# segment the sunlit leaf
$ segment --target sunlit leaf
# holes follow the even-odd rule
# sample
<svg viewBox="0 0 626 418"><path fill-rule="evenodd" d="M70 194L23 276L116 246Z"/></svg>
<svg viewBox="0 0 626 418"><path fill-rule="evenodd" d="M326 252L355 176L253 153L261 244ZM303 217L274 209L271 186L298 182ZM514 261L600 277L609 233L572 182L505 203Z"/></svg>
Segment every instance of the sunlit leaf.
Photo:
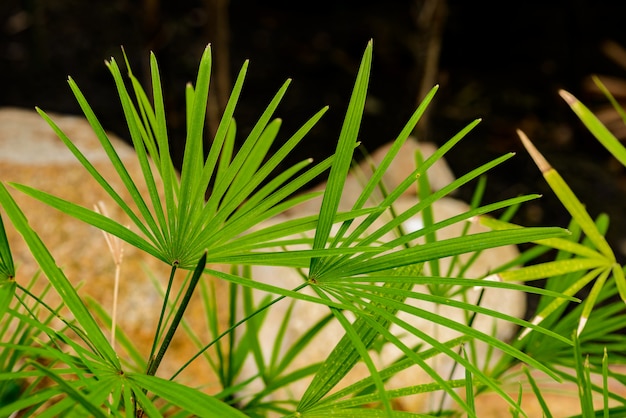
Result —
<svg viewBox="0 0 626 418"><path fill-rule="evenodd" d="M67 308L71 311L103 358L113 367L119 370L121 366L119 360L99 326L78 295L74 287L56 264L52 256L39 237L30 227L26 218L13 199L4 185L0 183L0 202L15 227L23 237L41 268L64 301Z"/></svg>
<svg viewBox="0 0 626 418"><path fill-rule="evenodd" d="M560 90L559 93L566 102L587 128L596 138L622 165L626 166L626 149L619 141L591 111L574 96L570 93L564 90Z"/></svg>
<svg viewBox="0 0 626 418"><path fill-rule="evenodd" d="M319 224L316 229L313 249L324 248L328 241L338 208L346 178L351 164L354 149L357 145L357 140L366 99L372 56L372 41L370 41L363 55L361 63L339 138L333 164L330 171L320 210ZM310 273L313 277L317 275L323 261L317 258L311 260Z"/></svg>
<svg viewBox="0 0 626 418"><path fill-rule="evenodd" d="M157 377L142 374L128 373L125 377L134 383L138 386L168 401L190 413L194 414L199 417L223 417L227 418L246 417L246 415L225 403L215 398L200 391L178 383Z"/></svg>
<svg viewBox="0 0 626 418"><path fill-rule="evenodd" d="M575 195L571 189L559 174L545 159L534 146L528 138L522 131L518 130L517 132L526 148L540 170L548 184L575 221L581 228L597 249L611 262L615 262L615 257L612 250L603 235L599 233L592 219L589 215L584 206Z"/></svg>

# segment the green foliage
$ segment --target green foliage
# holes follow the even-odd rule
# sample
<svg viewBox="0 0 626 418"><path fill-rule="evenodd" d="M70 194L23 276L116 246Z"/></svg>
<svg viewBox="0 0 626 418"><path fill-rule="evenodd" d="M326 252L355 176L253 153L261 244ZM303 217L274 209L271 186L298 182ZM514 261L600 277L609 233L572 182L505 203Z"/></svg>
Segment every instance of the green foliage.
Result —
<svg viewBox="0 0 626 418"><path fill-rule="evenodd" d="M495 392L507 402L515 416L525 415L517 398L502 388L500 378L519 361L552 377L580 382L583 411L591 415L591 392L599 390L588 380L602 337L609 353L623 347L623 340L610 342L609 332L622 325L615 321L608 326L615 304L598 305L617 293L626 295L623 271L603 237L606 223L602 217L595 224L555 170L545 169L546 179L573 216L572 233L560 228L525 228L506 223L513 209L537 195L524 196L480 205L485 173L512 157L510 153L478 167L437 191L428 189L428 170L480 123L473 120L428 159L416 154L416 169L393 190L384 190L382 178L437 92L437 86L424 98L368 180L351 210L340 212L340 202L358 139L367 93L372 56L372 43L367 44L333 156L316 164L308 159L277 173L279 167L328 109L320 109L279 147L275 147L282 121L272 118L291 82L283 84L235 152L237 132L234 116L249 64L243 64L216 133L206 151L204 128L212 61L210 47L203 52L195 85L187 85L187 137L180 174L175 171L170 152L160 75L155 55L150 56L152 92L145 92L126 61L130 90L115 59L106 63L114 79L143 178L133 179L76 83L70 77L69 86L132 201L128 202L43 110L38 111L93 178L131 220L137 232L97 212L25 185L11 184L14 189L127 242L170 266L170 277L164 290L157 286L163 298L151 351L145 358L121 329L117 351L107 339L101 325L113 328L114 318L92 299L82 297L57 264L16 203L7 186L0 183L0 205L33 254L48 282L64 303L54 308L45 303L46 290L37 295L17 283L8 241L0 219L0 345L0 417L20 410L27 416L265 416L272 413L293 417L416 416L393 408L395 399L414 394L443 394L468 416L477 416L475 398L487 389ZM490 248L531 242L559 251L554 262L518 268L538 254L535 248L510 264L494 267L504 282L464 277L464 272L479 253ZM476 287L498 291L524 291L540 294L540 312L531 323L464 300L467 290ZM345 333L326 359L295 370L289 368L331 321L340 324ZM169 380L156 375L175 333L183 329L198 351ZM222 390L212 394L178 383L177 376L197 358L205 358L221 381ZM453 191L478 180L477 193L469 211L435 222L433 205ZM303 330L300 337L280 353L291 320L293 303L321 304L329 313ZM320 193L296 193L326 170L330 170L319 213L283 221L275 217ZM289 267L303 276L301 284L292 289L254 280L254 266ZM520 325L520 338L509 344L472 326L476 314ZM262 328L274 306L284 299L291 300L268 358L261 348ZM198 293L206 313L210 340L195 334L184 315L191 296ZM453 224L467 225L478 217L494 230L440 240L438 231ZM416 364L431 381L389 390L388 379ZM458 332L460 337L445 342L417 327L412 320L419 318ZM449 358L466 370L461 379L443 376L428 362L435 357ZM480 365L471 349L479 342L504 355L493 369ZM275 399L270 396L305 377L313 378L301 399ZM468 320L461 322L415 306L417 300L461 310ZM388 343L402 352L399 358L385 366L376 365L372 354ZM408 188L419 186L419 202L401 213L393 205ZM576 301L577 291L595 279L595 285L584 304L567 312L563 308ZM343 387L339 384L361 362L367 367L368 377ZM413 232L403 231L402 223L421 214L425 227ZM203 277L210 276L229 283L228 295L219 294ZM258 375L242 380L240 376L246 358L252 358ZM549 277L546 290L515 283ZM256 379L263 387L251 396L240 395ZM403 341L402 334L417 336L423 343L414 348ZM441 271L439 260L447 257L455 262L448 272ZM172 285L179 271L188 273L182 287ZM228 311L227 329L222 329L217 314ZM605 353L600 361L605 380L609 372ZM457 256L470 253L475 256L464 266ZM563 373L556 365L572 365L575 374ZM541 391L528 373L533 392L541 399ZM384 191L381 202L372 202L375 190ZM504 209L501 220L483 216ZM231 266L227 273L211 266L216 263ZM147 186L148 196L139 193L138 180ZM603 389L604 397L622 400ZM585 232L585 240L578 243L579 231ZM431 413L445 413L443 406Z"/></svg>
<svg viewBox="0 0 626 418"><path fill-rule="evenodd" d="M523 330L514 345L549 367L563 379L574 383L578 388L582 417L601 416L621 416L625 410L623 406L609 408L609 398L624 406L626 399L608 390L608 374L622 382L626 376L609 370L609 353L612 364L623 364L626 359L623 355L626 341L623 336L624 330L624 305L614 300L619 296L620 301L626 301L626 281L623 267L617 261L612 249L604 237L608 226L608 217L601 215L595 222L566 182L541 154L522 131L518 131L521 140L542 173L548 184L572 217L572 223L568 229L572 232L570 237L536 241L537 246L523 254L520 259L530 260L550 249L557 251L554 261L528 266L520 269L503 271L498 276L505 280L528 281L547 277L545 288L556 291L568 296L575 296L584 288L592 283L583 304L571 308L564 297L554 299L541 297L532 324L539 324L563 336L573 335L573 347L565 346L557 339L546 340L529 329ZM560 91L561 96L589 130L616 159L626 166L626 149L589 109L568 92ZM552 415L531 375L527 373L529 381L546 417ZM593 78L626 123L625 112L598 79ZM482 222L495 229L508 230L520 227L483 217ZM504 358L494 370L494 375L500 375L510 367L509 359ZM594 412L593 392L602 394L603 409ZM603 385L599 386L593 384L590 377L592 373L601 374ZM575 373L565 371L558 366L566 366Z"/></svg>

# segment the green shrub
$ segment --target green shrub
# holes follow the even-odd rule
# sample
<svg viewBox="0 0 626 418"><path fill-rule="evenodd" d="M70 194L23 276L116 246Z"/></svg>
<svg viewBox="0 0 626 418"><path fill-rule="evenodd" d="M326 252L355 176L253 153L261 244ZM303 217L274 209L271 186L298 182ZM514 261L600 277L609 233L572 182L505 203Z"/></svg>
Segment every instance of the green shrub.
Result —
<svg viewBox="0 0 626 418"><path fill-rule="evenodd" d="M622 362L624 339L614 337L624 313L613 304L599 304L617 293L626 295L623 271L603 237L607 219L592 220L556 171L540 163L547 180L574 218L569 232L560 228L523 228L505 222L518 205L539 196L523 196L480 206L480 191L469 211L441 222L432 222L432 205L454 190L478 178L513 155L509 154L480 166L437 192L423 191L418 204L403 213L397 213L371 233L368 228L391 208L403 191L428 177L426 171L479 123L473 121L424 162L418 155L416 170L377 204L371 205L370 195L381 186L381 177L414 128L437 90L433 89L401 131L386 157L368 180L352 210L339 213L338 206L353 157L366 98L372 55L372 43L366 47L334 155L314 165L308 160L280 172L276 169L328 109L320 110L271 155L268 151L279 133L280 121L272 118L290 82L280 88L236 153L232 152L237 134L234 116L248 66L244 63L207 154L202 144L211 67L211 51L208 47L202 57L195 86L187 86L187 138L180 176L171 160L159 73L155 57L151 55L152 89L148 96L130 70L130 92L114 58L107 63L114 79L149 195L142 197L77 85L70 79L70 88L133 200L127 203L44 111L38 110L71 151L134 223L137 233L103 215L25 185L10 186L130 244L172 267L151 351L143 362L145 369L128 366L98 325L107 315L102 308L80 297L20 210L5 184L0 184L0 204L29 247L53 289L59 294L72 320L44 302L45 293L34 294L17 278L4 228L0 224L0 326L3 331L0 382L0 417L19 411L25 416L262 416L271 412L292 416L405 416L409 413L394 410L394 399L415 393L444 392L467 416L475 416L474 397L489 389L505 399L514 415L524 415L516 398L502 388L502 376L518 362L554 377L577 382L585 416L592 416L591 391L626 402L589 382L590 371L608 374L607 351L613 361ZM282 376L288 362L273 361L272 377L257 396L244 401L236 395L251 382L236 380L245 357L261 357L256 329L266 310L283 298L328 306L328 321L337 321L346 332L324 363ZM202 341L196 357L208 350L216 350L219 362L212 364L222 381L222 392L210 394L156 375L173 335L184 321L188 300L198 291L209 301L216 298L202 280L208 274L230 283L232 305L250 299L252 290L268 292L276 296L255 308L231 306L231 328L220 334L215 326L213 341ZM423 265L448 257L532 241L538 246L494 271L503 281L421 275ZM540 293L539 315L529 322L450 297L474 286ZM328 169L329 175L319 214L266 225L266 221L319 194L297 192ZM249 276L251 266L282 266L303 272L302 284L293 290L262 283ZM510 345L471 327L472 317L478 313L520 325L520 335ZM397 312L423 317L437 325L459 330L464 337L440 342L398 317ZM407 301L416 298L451 305L467 311L468 321L460 324L441 315L417 310ZM263 402L264 396L311 373L314 377L303 397L286 402ZM387 379L413 364L423 368L433 381L392 390L385 387ZM477 218L494 230L437 241L435 232L452 223L463 223ZM483 368L465 348L479 341L504 353L496 366ZM434 355L449 357L466 370L462 380L440 375L426 363ZM382 344L394 344L404 356L386 368L376 367L370 350ZM420 212L425 228L384 241L384 233L399 229L404 220ZM365 363L370 377L332 393L342 379L359 362ZM391 324L420 337L428 349L409 347L389 329ZM584 304L566 312L582 285L596 281ZM554 262L522 267L547 248L559 251ZM516 283L548 277L546 290ZM181 289L172 287L174 275L181 271L188 277ZM438 294L414 290L416 283L445 290ZM294 356L310 341L303 337L288 352ZM508 208L499 221L482 215ZM216 317L216 303L206 303L207 317ZM323 326L315 323L303 335L313 337ZM210 268L215 264L231 265L230 274ZM234 329L244 329L246 340L233 338ZM133 354L132 343L120 335L120 343ZM65 323L61 330L51 325L53 317ZM557 367L566 365L576 372L567 374ZM625 410L604 408L613 415ZM308 249L291 249L296 243ZM234 317L243 310L245 318Z"/></svg>

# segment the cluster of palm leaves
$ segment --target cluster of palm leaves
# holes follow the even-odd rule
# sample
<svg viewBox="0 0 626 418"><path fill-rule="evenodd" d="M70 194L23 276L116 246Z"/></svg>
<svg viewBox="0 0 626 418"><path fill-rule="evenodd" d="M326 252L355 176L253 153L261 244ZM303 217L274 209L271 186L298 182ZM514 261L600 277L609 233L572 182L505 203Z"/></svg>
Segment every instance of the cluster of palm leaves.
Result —
<svg viewBox="0 0 626 418"><path fill-rule="evenodd" d="M475 398L485 392L496 392L515 415L524 416L520 393L505 390L509 370L521 363L554 379L577 382L584 416L595 416L592 397L604 397L604 414L626 413L626 400L591 382L590 374L614 375L608 364L623 362L624 340L618 333L624 317L622 304L611 302L617 294L626 300L624 273L603 235L609 223L605 216L593 221L567 185L521 132L522 138L574 220L568 230L560 228L525 228L507 222L515 209L536 194L481 205L484 174L513 155L508 154L480 166L440 190L421 194L419 203L399 214L393 211L394 202L408 189L427 178L427 170L466 136L479 121L473 121L424 162L419 155L414 172L373 206L371 194L381 189L381 179L436 93L434 87L399 133L391 149L367 181L351 211L339 212L339 204L356 147L367 93L373 44L369 43L364 54L334 154L315 165L309 158L283 170L278 168L328 109L320 109L280 146L275 146L282 122L272 117L289 85L288 80L273 97L246 138L236 147L237 130L234 115L249 65L243 64L211 146L204 150L204 129L211 70L211 48L204 50L195 84L187 86L187 137L181 172L176 172L170 154L162 91L156 59L151 55L152 90L147 95L127 64L128 82L113 58L107 64L114 80L149 195L141 195L84 96L71 78L68 84L132 199L126 202L45 112L38 110L89 173L133 221L131 229L99 213L22 184L0 184L0 205L41 266L42 275L25 284L14 266L4 227L0 224L0 415L41 416L264 416L270 414L298 416L404 416L409 413L394 410L394 399L417 393L445 393L459 413L476 417ZM139 353L122 330L118 330L123 353L114 349L101 325L114 323L106 310L79 295L12 198L14 192L24 193L138 248L170 266L171 273L160 310L154 313L159 319L151 353ZM312 324L292 346L266 360L260 350L258 326L276 302L285 299L326 306L328 317ZM157 372L175 332L187 332L199 348L191 361L211 350L216 356L207 358L222 383L221 391L209 394ZM422 264L497 247L532 242L537 246L491 272L500 281L422 274ZM539 311L530 322L451 297L476 286L501 291L525 291L540 294ZM337 321L346 333L324 362L286 373L291 362L328 321ZM478 181L476 197L467 213L434 223L431 205L456 189L474 181ZM268 224L264 222L320 194L297 192L328 170L328 179L319 214ZM204 342L185 326L185 311L193 294L202 293L213 338ZM472 318L476 313L518 324L521 334L510 344L472 327ZM292 289L253 280L253 266L277 266L302 272L302 284ZM622 163L626 152L578 101L564 93L566 100ZM440 342L398 316L401 311L462 333L462 337ZM452 305L467 312L468 321L459 323L436 313L418 310L409 301L414 299ZM251 382L237 378L246 357L254 356L263 388L251 398L237 395ZM431 380L392 390L385 386L390 377L415 364L423 369ZM467 223L479 218L491 231L438 240L435 232L454 223ZM314 376L302 398L266 401L267 396L306 376ZM438 374L427 361L434 356L447 356L466 371L463 379ZM479 340L502 354L497 364L479 364L466 349ZM381 344L393 344L403 354L393 364L380 368L372 358L372 349ZM405 219L421 214L425 227L385 241L386 233L400 229ZM365 364L369 377L338 390L338 384L359 363ZM227 329L221 329L215 316L219 299L231 301ZM204 282L207 275L229 283L230 295L218 295ZM391 332L390 324L425 341L420 347L407 346L398 333ZM260 304L234 305L251 300L253 290L273 295ZM532 264L534 258L547 251L556 251L554 262ZM44 299L49 290L60 294L63 304L51 307ZM518 283L547 277L545 290ZM33 280L48 280L45 292L31 293ZM542 400L541 390L528 372L529 390ZM446 289L437 295L414 288L417 284ZM578 304L578 290L593 283L585 302ZM175 274L187 275L182 288L173 287ZM279 340L289 326L289 314L280 325ZM503 210L499 219L482 215ZM381 223L382 215L391 211L394 216ZM550 416L549 406L542 401L545 415ZM623 406L609 407L609 398ZM444 403L431 413L443 413ZM246 338L234 338L236 329Z"/></svg>

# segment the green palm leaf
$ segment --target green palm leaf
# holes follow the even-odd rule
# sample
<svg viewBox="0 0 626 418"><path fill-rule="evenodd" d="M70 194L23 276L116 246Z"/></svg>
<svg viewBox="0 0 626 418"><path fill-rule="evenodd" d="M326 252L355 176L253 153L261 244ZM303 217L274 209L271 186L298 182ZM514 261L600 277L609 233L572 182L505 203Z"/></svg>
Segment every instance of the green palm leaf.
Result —
<svg viewBox="0 0 626 418"><path fill-rule="evenodd" d="M128 373L125 378L136 388L145 389L181 408L187 412L199 417L222 417L229 418L246 417L246 415L223 402L198 390L183 385L178 383L153 376L133 373ZM153 403L145 398L141 402L142 408Z"/></svg>
<svg viewBox="0 0 626 418"><path fill-rule="evenodd" d="M607 272L602 274L602 270L591 272L584 278L589 281L598 276L599 283L603 284L606 279L605 275L612 274L622 299L626 303L626 281L621 267L616 262L615 256L604 236L599 230L583 205L557 171L549 164L524 133L518 130L519 135L524 145L535 162L553 191L571 215L573 219L585 234L591 245L597 249L598 256L589 259L575 258L565 263L572 269L577 265L583 269L590 269L596 267L602 267ZM578 336L582 332L597 298L599 290L596 288L588 297L585 303L586 308L581 317L578 329ZM546 311L536 317L535 324L539 322L552 311ZM580 282L576 287L581 288ZM508 275L515 274L509 271ZM555 304L549 308L554 309Z"/></svg>
<svg viewBox="0 0 626 418"><path fill-rule="evenodd" d="M4 185L0 183L0 204L7 213L13 224L24 239L42 270L48 278L78 322L82 327L90 342L92 342L99 355L113 369L120 370L121 366L119 360L99 326L80 298L73 286L56 264L52 256L39 237L30 227L26 218L13 199Z"/></svg>

